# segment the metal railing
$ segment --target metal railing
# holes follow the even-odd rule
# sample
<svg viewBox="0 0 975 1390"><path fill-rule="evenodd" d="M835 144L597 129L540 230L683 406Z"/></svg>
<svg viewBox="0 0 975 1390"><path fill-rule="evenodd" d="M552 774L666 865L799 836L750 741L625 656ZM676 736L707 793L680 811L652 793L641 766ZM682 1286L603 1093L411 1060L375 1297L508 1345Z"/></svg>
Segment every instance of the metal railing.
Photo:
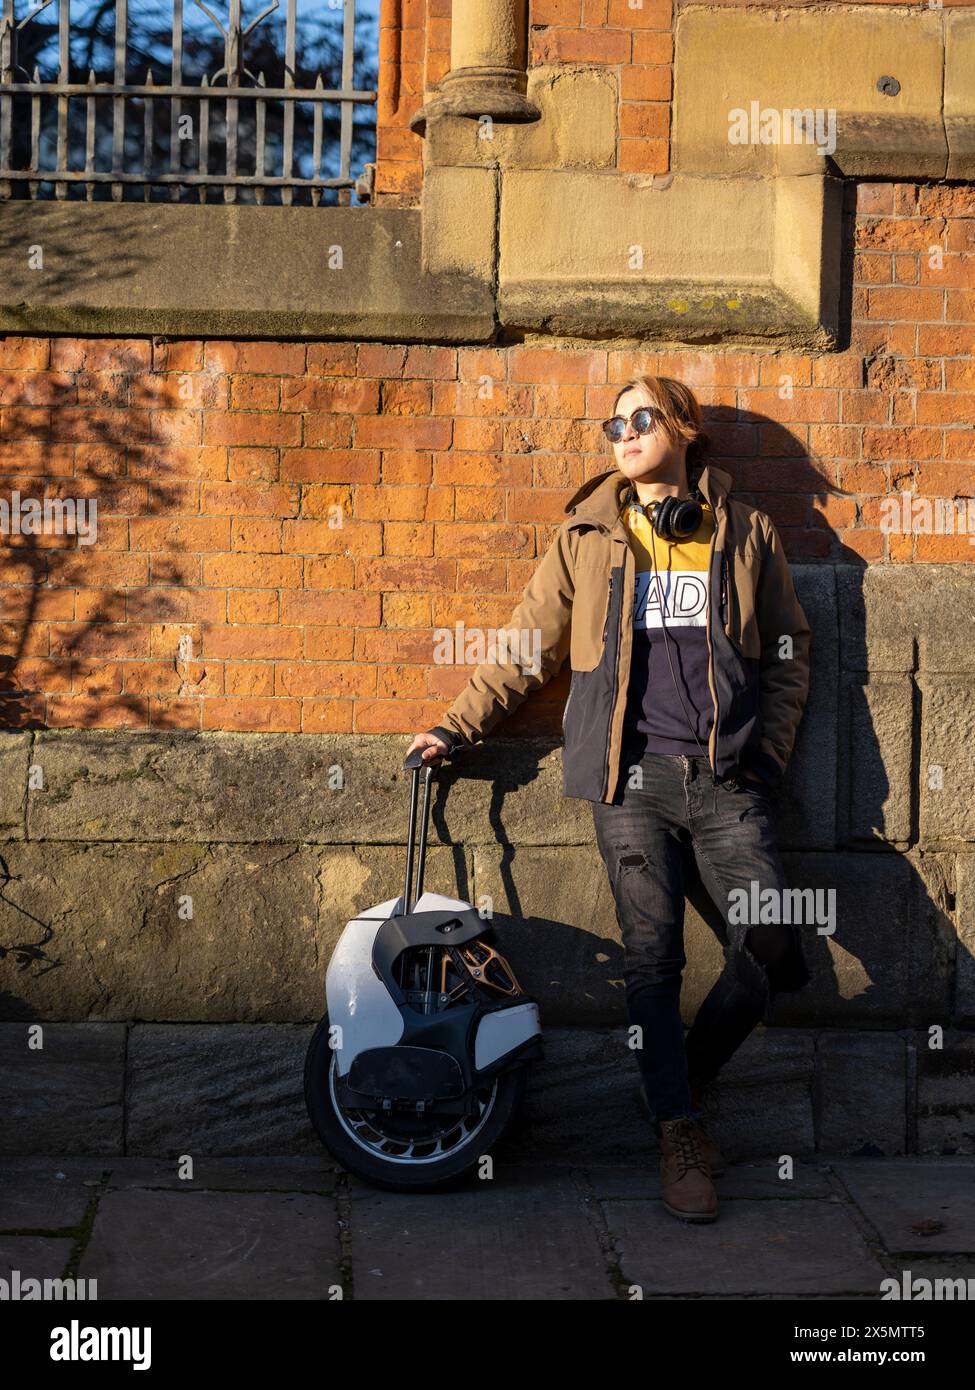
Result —
<svg viewBox="0 0 975 1390"><path fill-rule="evenodd" d="M264 204L269 190L276 190L282 204L292 204L297 190L308 190L307 199L317 207L325 189L337 189L337 202L348 205L356 180L351 171L354 106L376 103L376 91L354 89L355 0L342 0L341 88L326 88L320 71L313 85L296 86L298 0L286 0L282 84L271 86L248 66L248 43L262 22L281 8L281 0L268 0L254 19L243 21L241 0L225 0L226 14L220 19L204 0L189 0L220 32L211 36L223 66L195 82L184 76L184 27L187 0L172 0L171 50L166 54L167 81L154 82L151 61L143 83L127 83L129 21L127 0L115 0L113 80L100 82L91 68L85 81L71 80L71 0L34 0L34 7L17 18L31 0L2 0L0 31L0 200L17 196L10 185L20 184L31 199L47 193L64 200L71 186L82 186L91 202L99 185L110 187L112 200L122 201L126 186L141 186L147 202L153 189L168 189L169 198L177 201L185 194L205 203L210 189L222 189L224 202L235 202L240 189L253 189L253 201ZM30 74L17 59L29 26L56 3L58 68L55 80L43 81L38 64ZM325 177L321 172L327 103L339 103L337 176ZM303 103L311 103L310 119L295 119Z"/></svg>

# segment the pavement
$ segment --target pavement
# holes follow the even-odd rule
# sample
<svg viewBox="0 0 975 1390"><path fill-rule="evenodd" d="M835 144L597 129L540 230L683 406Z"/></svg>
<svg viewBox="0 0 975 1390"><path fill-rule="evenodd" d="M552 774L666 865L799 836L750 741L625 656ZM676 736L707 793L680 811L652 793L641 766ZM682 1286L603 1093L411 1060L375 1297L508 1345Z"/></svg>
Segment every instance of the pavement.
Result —
<svg viewBox="0 0 975 1390"><path fill-rule="evenodd" d="M326 1156L216 1158L17 1157L0 1160L0 1280L61 1277L97 1281L97 1300L622 1300L643 1299L879 1300L884 1279L972 1279L968 1295L975 1299L975 1157L822 1158L780 1171L778 1159L733 1163L715 1182L720 1204L716 1223L692 1226L673 1217L660 1205L657 1155L616 1163L494 1162L493 1175L446 1194L404 1195L374 1189L335 1166Z"/></svg>

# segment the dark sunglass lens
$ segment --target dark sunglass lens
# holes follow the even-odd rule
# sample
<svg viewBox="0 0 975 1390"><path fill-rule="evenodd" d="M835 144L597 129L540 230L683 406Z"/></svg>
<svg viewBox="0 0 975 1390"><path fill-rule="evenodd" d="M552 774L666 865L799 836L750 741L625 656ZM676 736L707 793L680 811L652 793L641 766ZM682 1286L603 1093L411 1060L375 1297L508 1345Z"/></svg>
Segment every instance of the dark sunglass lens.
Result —
<svg viewBox="0 0 975 1390"><path fill-rule="evenodd" d="M653 427L655 416L655 412L650 408L639 408L632 417L634 426L638 433L642 435L650 431Z"/></svg>
<svg viewBox="0 0 975 1390"><path fill-rule="evenodd" d="M604 425L604 430L608 438L613 442L617 442L622 438L626 428L626 423L622 416L615 416Z"/></svg>

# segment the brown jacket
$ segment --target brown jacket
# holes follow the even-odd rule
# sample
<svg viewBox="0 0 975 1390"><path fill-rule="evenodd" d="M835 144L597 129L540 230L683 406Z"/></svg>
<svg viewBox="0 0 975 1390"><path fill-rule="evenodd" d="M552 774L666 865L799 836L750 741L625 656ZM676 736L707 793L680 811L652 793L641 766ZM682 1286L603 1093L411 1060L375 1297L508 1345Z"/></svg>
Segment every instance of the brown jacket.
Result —
<svg viewBox="0 0 975 1390"><path fill-rule="evenodd" d="M531 692L557 673L568 656L571 668L570 688L563 717L563 789L566 796L610 803L618 783L631 650L635 560L622 516L630 483L616 467L586 483L564 507L568 515L532 577L505 631L512 635L511 652L479 665L434 731L452 745L478 743ZM808 692L810 630L796 594L779 535L766 513L729 495L731 475L707 464L695 481L716 517L709 572L709 683L716 713L707 749L713 777L721 781L745 768L771 785L778 781L788 762ZM522 653L532 652L531 636L538 642L539 670ZM513 645L517 633L528 646Z"/></svg>

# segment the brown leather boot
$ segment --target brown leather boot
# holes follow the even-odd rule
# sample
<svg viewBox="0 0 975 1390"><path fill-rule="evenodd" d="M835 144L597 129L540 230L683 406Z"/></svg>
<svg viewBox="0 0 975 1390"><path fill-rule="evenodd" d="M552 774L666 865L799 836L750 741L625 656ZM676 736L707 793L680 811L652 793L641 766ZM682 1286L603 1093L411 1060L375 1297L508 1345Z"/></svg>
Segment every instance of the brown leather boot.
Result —
<svg viewBox="0 0 975 1390"><path fill-rule="evenodd" d="M717 1216L717 1197L707 1164L702 1154L696 1122L689 1116L681 1116L674 1119L661 1121L659 1127L661 1150L660 1172L662 1201L666 1210L676 1217L693 1222L713 1222Z"/></svg>
<svg viewBox="0 0 975 1390"><path fill-rule="evenodd" d="M722 1175L725 1171L725 1162L719 1148L708 1132L702 1120L698 1119L693 1121L697 1129L700 1146L712 1178ZM701 1109L707 1098L707 1092L691 1086L692 1103L695 1109ZM639 1084L639 1097L641 1106L650 1119L652 1116L644 1083Z"/></svg>

